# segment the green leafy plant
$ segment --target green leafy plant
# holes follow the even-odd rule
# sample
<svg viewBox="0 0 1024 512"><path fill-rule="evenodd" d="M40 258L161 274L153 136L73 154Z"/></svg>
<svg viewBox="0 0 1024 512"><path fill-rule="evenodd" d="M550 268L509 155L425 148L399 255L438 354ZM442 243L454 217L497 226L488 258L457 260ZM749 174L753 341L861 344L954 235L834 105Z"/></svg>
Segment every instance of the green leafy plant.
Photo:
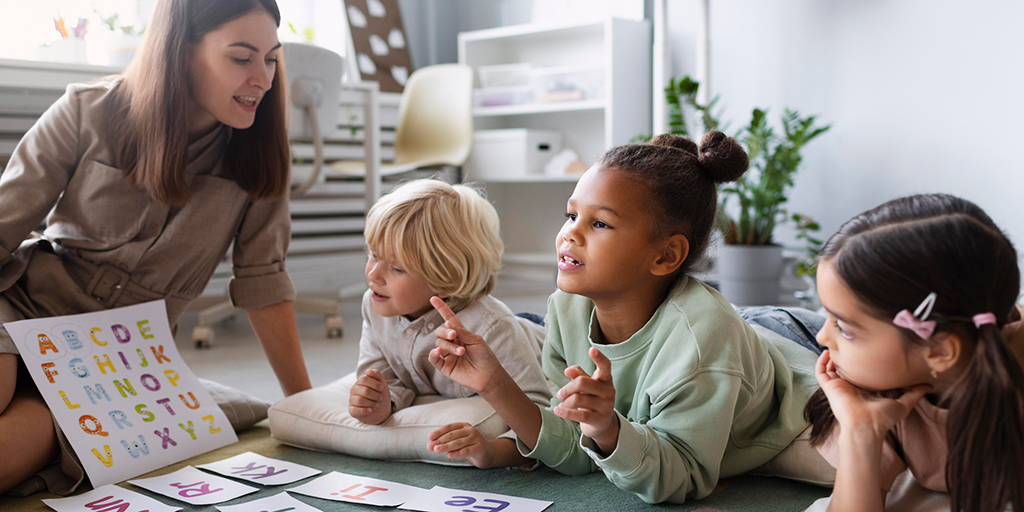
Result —
<svg viewBox="0 0 1024 512"><path fill-rule="evenodd" d="M787 192L794 185L793 178L802 160L801 151L806 144L829 129L830 125L816 126L816 116L801 117L797 111L786 109L781 117L782 133L778 135L768 123L767 111L754 108L750 124L740 133L740 138L746 147L753 172L747 172L735 182L722 187L720 211L724 213L730 200L734 198L738 204L739 211L735 219L731 219L725 233L725 243L748 245L769 245L773 243L773 233L776 226L792 218L782 206L788 201Z"/></svg>
<svg viewBox="0 0 1024 512"><path fill-rule="evenodd" d="M786 109L780 119L782 132L778 133L769 124L767 110L756 108L752 111L750 123L733 136L745 145L750 161L751 170L735 182L721 187L718 222L726 243L746 245L771 245L775 226L793 220L798 230L797 239L804 241L809 250L820 250L821 242L810 234L820 227L809 217L799 214L790 215L784 207L789 189L794 184L793 178L802 160L801 151L806 144L829 129L830 125L818 126L816 116L802 117L797 111ZM693 110L705 132L714 129L725 131L727 126L720 121L721 111L716 109L719 100L717 96L706 104L698 103L697 96L700 83L687 76L672 78L664 90L668 107L669 132L678 135L689 136L685 113L685 106ZM737 202L738 212L735 219L728 217L727 206L733 201ZM806 270L813 272L813 266L806 266Z"/></svg>
<svg viewBox="0 0 1024 512"><path fill-rule="evenodd" d="M797 232L796 239L805 241L805 249L804 254L800 257L796 263L795 270L796 275L800 277L814 278L816 275L818 260L824 242L813 234L820 230L820 225L811 217L801 214L793 214L791 218L796 225Z"/></svg>

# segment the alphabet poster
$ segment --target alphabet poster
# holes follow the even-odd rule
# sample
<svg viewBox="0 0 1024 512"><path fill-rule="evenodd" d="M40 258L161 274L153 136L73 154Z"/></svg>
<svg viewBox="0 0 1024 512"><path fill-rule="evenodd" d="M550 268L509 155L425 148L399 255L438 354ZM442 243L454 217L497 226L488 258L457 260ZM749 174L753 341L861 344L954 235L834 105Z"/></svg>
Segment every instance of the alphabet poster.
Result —
<svg viewBox="0 0 1024 512"><path fill-rule="evenodd" d="M20 350L24 363L95 487L119 482L235 442L237 438L226 417L179 356L170 328L163 300L86 314L18 321L3 324Z"/></svg>

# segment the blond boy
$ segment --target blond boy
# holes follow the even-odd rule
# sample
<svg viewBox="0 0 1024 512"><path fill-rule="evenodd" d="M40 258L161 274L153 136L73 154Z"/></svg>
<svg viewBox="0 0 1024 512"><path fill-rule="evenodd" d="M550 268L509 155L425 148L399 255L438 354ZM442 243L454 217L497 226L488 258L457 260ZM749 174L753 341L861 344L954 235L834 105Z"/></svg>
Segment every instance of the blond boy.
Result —
<svg viewBox="0 0 1024 512"><path fill-rule="evenodd" d="M476 394L445 377L430 364L427 356L436 343L435 329L444 322L428 301L433 295L442 298L468 327L486 337L493 352L531 399L543 407L548 405L551 395L538 360L545 332L541 326L515 316L503 303L489 295L494 286L503 250L497 213L491 204L472 187L428 179L408 182L382 198L368 212L365 233L369 255L365 271L369 289L364 296L362 307L363 324L356 384L351 389L349 414L367 424L380 424L394 412L409 406L417 395L439 395L452 398L467 397ZM452 459L464 459L478 467L518 466L530 462L520 455L511 433L495 439L484 439L475 428L462 422L445 426L430 434L427 447Z"/></svg>

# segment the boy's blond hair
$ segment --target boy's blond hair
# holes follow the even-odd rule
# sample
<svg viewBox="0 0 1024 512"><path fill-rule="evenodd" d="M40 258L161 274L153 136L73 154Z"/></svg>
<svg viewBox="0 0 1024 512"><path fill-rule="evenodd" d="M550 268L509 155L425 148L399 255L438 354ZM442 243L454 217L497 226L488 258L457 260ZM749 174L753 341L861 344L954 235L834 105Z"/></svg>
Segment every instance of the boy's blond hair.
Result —
<svg viewBox="0 0 1024 512"><path fill-rule="evenodd" d="M380 257L396 264L405 271L423 276L433 291L447 296L446 303L457 312L493 290L504 247L499 232L499 220L496 210L475 188L464 185L453 185L434 179L422 179L405 183L380 199L367 214L365 236L368 248Z"/></svg>

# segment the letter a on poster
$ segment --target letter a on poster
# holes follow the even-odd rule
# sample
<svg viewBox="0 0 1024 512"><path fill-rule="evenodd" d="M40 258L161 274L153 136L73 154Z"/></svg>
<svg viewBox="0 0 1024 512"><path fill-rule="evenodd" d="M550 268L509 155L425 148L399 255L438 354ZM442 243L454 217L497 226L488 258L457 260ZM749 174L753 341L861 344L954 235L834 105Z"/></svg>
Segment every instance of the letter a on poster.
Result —
<svg viewBox="0 0 1024 512"><path fill-rule="evenodd" d="M170 328L163 300L126 307L77 315L26 320L3 324L18 347L26 366L50 410L69 441L94 486L116 483L235 442L237 438L226 417L178 354Z"/></svg>

